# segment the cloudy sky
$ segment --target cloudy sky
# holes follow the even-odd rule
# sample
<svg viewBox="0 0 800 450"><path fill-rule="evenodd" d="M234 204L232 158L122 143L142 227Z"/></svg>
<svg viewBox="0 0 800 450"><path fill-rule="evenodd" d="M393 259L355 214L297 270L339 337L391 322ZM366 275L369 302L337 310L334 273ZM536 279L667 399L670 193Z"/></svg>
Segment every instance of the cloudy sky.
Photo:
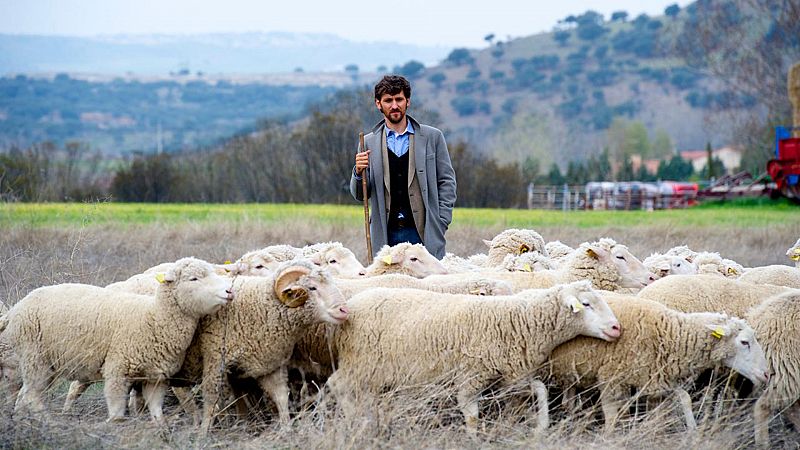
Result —
<svg viewBox="0 0 800 450"><path fill-rule="evenodd" d="M684 0L608 0L603 2L587 0L407 0L400 2L353 0L323 1L293 0L124 0L0 0L0 33L85 36L115 34L140 34L153 33L182 34L216 32L276 31L332 33L355 41L389 41L427 45L479 47L485 45L483 37L492 32L500 39L523 36L551 30L558 21L571 14L579 14L590 9L602 13L607 19L613 11L626 11L631 18L641 13L660 16L666 6L676 3L682 8L691 2Z"/></svg>

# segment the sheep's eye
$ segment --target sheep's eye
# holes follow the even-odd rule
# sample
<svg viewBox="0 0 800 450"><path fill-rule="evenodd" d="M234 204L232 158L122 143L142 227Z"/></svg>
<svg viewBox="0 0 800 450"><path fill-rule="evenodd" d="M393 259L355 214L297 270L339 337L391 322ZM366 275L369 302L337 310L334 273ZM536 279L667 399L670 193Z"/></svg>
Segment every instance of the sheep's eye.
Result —
<svg viewBox="0 0 800 450"><path fill-rule="evenodd" d="M484 292L479 292L478 296L479 295L480 296L484 296L487 294Z"/></svg>
<svg viewBox="0 0 800 450"><path fill-rule="evenodd" d="M317 289L316 287L312 286L313 287L309 287L309 291L316 291Z"/></svg>
<svg viewBox="0 0 800 450"><path fill-rule="evenodd" d="M257 269L262 269L265 267L262 265L258 265L254 268Z"/></svg>
<svg viewBox="0 0 800 450"><path fill-rule="evenodd" d="M330 264L335 264L338 262L334 259L331 260L327 262Z"/></svg>
<svg viewBox="0 0 800 450"><path fill-rule="evenodd" d="M412 257L411 256L410 261L414 262L418 261L418 258L416 257Z"/></svg>
<svg viewBox="0 0 800 450"><path fill-rule="evenodd" d="M582 304L584 306L588 308L592 308L591 303L587 301L583 301Z"/></svg>
<svg viewBox="0 0 800 450"><path fill-rule="evenodd" d="M623 256L616 256L617 259L625 260L625 257Z"/></svg>
<svg viewBox="0 0 800 450"><path fill-rule="evenodd" d="M676 267L681 267L681 263L677 263Z"/></svg>
<svg viewBox="0 0 800 450"><path fill-rule="evenodd" d="M193 277L188 281L197 281L198 279L197 277Z"/></svg>
<svg viewBox="0 0 800 450"><path fill-rule="evenodd" d="M747 347L750 348L750 344L749 341L745 340L741 340L743 341L740 341L742 345Z"/></svg>

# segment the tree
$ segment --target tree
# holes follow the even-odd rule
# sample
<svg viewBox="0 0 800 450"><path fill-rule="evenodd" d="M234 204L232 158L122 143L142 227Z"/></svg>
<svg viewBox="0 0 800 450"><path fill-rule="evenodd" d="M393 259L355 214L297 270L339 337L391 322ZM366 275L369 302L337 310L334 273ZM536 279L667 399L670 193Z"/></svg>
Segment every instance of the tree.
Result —
<svg viewBox="0 0 800 450"><path fill-rule="evenodd" d="M441 72L436 72L428 77L428 79L437 89L441 88L441 87L443 83L446 79L447 78L445 74Z"/></svg>
<svg viewBox="0 0 800 450"><path fill-rule="evenodd" d="M402 66L398 68L397 72L402 75L410 79L415 78L422 74L425 68L424 64L418 61L412 60Z"/></svg>
<svg viewBox="0 0 800 450"><path fill-rule="evenodd" d="M556 163L553 163L550 168L547 175L547 180L548 184L553 185L563 185L566 181L565 177L561 173L560 169Z"/></svg>
<svg viewBox="0 0 800 450"><path fill-rule="evenodd" d="M493 45L493 42L495 38L495 34L493 33L491 33L484 36L484 39L490 46Z"/></svg>
<svg viewBox="0 0 800 450"><path fill-rule="evenodd" d="M629 14L625 11L616 11L611 14L610 22L614 22L618 21L621 22L626 22L628 15Z"/></svg>
<svg viewBox="0 0 800 450"><path fill-rule="evenodd" d="M526 156L522 166L522 173L523 181L529 182L533 182L539 177L541 169L539 160L534 157L530 156Z"/></svg>
<svg viewBox="0 0 800 450"><path fill-rule="evenodd" d="M667 162L662 161L659 165L657 175L659 179L663 180L686 181L694 172L691 162L683 160L679 155L675 155Z"/></svg>
<svg viewBox="0 0 800 450"><path fill-rule="evenodd" d="M656 132L650 147L651 151L650 156L654 158L666 158L672 155L674 151L670 136L663 130L659 129Z"/></svg>
<svg viewBox="0 0 800 450"><path fill-rule="evenodd" d="M560 30L553 33L553 39L561 46L565 46L567 42L571 35L572 34L568 31L564 30Z"/></svg>
<svg viewBox="0 0 800 450"><path fill-rule="evenodd" d="M457 66L474 63L474 59L471 54L469 50L465 48L457 48L452 50L445 60L447 62Z"/></svg>
<svg viewBox="0 0 800 450"><path fill-rule="evenodd" d="M665 8L664 13L668 16L672 18L673 20L676 19L680 11L680 7L676 4L673 4Z"/></svg>

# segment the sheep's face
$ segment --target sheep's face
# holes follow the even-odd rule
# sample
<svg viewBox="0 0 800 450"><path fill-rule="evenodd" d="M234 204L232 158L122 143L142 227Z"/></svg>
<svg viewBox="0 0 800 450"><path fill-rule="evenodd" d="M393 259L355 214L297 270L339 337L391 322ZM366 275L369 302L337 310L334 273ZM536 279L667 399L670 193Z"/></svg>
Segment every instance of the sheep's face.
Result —
<svg viewBox="0 0 800 450"><path fill-rule="evenodd" d="M431 275L444 274L448 273L447 269L441 262L428 252L426 248L420 244L399 244L388 249L388 251L378 256L379 263L384 265L387 273L401 273L418 278L423 278Z"/></svg>
<svg viewBox="0 0 800 450"><path fill-rule="evenodd" d="M231 279L218 275L212 265L204 261L193 258L185 258L177 261L173 267L164 275L158 279L164 287L159 289L167 289L172 291L179 306L184 312L199 317L213 313L233 299Z"/></svg>
<svg viewBox="0 0 800 450"><path fill-rule="evenodd" d="M657 278L633 255L632 255L624 245L616 244L610 247L610 251L601 246L595 245L590 245L587 250L602 262L606 262L612 264L617 270L620 277L619 282L620 287L627 288L640 289L653 282Z"/></svg>
<svg viewBox="0 0 800 450"><path fill-rule="evenodd" d="M279 264L279 262L271 255L264 253L253 252L243 256L237 263L241 265L241 275L254 276L271 276Z"/></svg>
<svg viewBox="0 0 800 450"><path fill-rule="evenodd" d="M794 261L797 267L800 267L800 239L798 239L794 246L788 249L786 253L787 257Z"/></svg>
<svg viewBox="0 0 800 450"><path fill-rule="evenodd" d="M470 295L491 296L512 295L513 293L512 287L506 282L500 280L486 279L481 279L477 280L473 280L469 282L468 291Z"/></svg>
<svg viewBox="0 0 800 450"><path fill-rule="evenodd" d="M757 386L766 383L769 378L769 367L763 350L756 338L754 330L741 319L731 319L728 323L722 325L708 324L707 327L710 331L711 339L720 341L715 351L724 352L723 364L745 376Z"/></svg>
<svg viewBox="0 0 800 450"><path fill-rule="evenodd" d="M683 257L671 255L659 255L656 257L647 258L643 263L658 278L662 278L669 275L681 275L696 274L698 270L696 265Z"/></svg>
<svg viewBox="0 0 800 450"><path fill-rule="evenodd" d="M548 257L536 252L529 252L518 256L510 255L506 256L503 262L502 267L509 271L517 271L532 272L555 269L556 265Z"/></svg>
<svg viewBox="0 0 800 450"><path fill-rule="evenodd" d="M345 298L334 284L333 279L326 270L300 264L283 267L276 278L274 288L279 300L290 308L312 308L317 318L321 321L337 324L344 322L349 314Z"/></svg>
<svg viewBox="0 0 800 450"><path fill-rule="evenodd" d="M569 314L577 315L582 324L581 334L610 341L616 341L621 336L621 328L619 322L605 300L595 291L591 288L591 284L586 281L581 281L562 286L558 295L562 303L570 310Z"/></svg>
<svg viewBox="0 0 800 450"><path fill-rule="evenodd" d="M319 252L311 256L311 261L316 265L327 269L333 276L344 278L357 278L365 275L364 267L357 259L352 251L344 247L333 247L326 251Z"/></svg>

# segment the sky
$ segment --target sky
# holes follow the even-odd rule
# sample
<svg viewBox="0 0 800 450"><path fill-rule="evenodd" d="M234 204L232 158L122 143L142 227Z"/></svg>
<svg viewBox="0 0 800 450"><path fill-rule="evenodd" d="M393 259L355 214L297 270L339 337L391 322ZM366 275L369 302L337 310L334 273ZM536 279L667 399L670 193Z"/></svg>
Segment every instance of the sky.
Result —
<svg viewBox="0 0 800 450"><path fill-rule="evenodd" d="M81 36L125 34L188 34L218 32L271 32L275 31L331 33L350 40L364 42L387 41L423 45L438 45L450 47L478 47L487 45L483 37L494 33L498 39L525 36L551 30L563 18L590 10L602 13L607 20L613 11L626 11L631 19L643 12L652 16L663 14L665 7L675 3L683 8L691 2L684 0L520 0L406 0L399 2L352 0L323 1L319 0L100 0L0 0L0 33Z"/></svg>

